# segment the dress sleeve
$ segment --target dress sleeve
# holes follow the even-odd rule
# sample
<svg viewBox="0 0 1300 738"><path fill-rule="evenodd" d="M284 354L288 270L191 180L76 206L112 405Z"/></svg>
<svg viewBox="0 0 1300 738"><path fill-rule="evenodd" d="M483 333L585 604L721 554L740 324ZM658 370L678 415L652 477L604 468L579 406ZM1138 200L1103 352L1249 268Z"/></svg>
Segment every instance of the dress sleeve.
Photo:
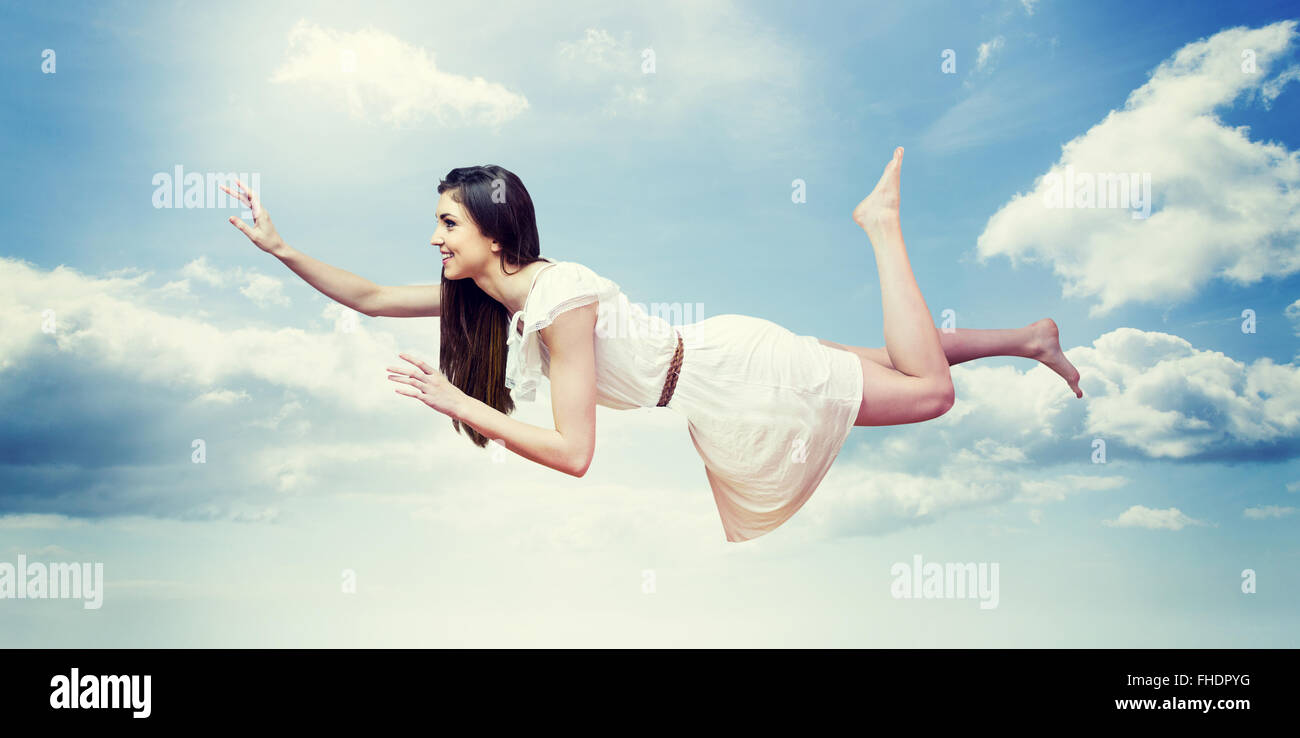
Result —
<svg viewBox="0 0 1300 738"><path fill-rule="evenodd" d="M602 292L601 286L574 263L560 263L540 274L529 299L525 318L525 333L548 327L562 312L600 300Z"/></svg>
<svg viewBox="0 0 1300 738"><path fill-rule="evenodd" d="M512 326L509 334L506 375L505 383L516 401L533 401L546 359L542 356L538 331L550 325L562 312L599 301L618 292L617 284L602 278L582 265L572 262L560 262L539 274L528 297L523 317L524 329L522 336L516 336Z"/></svg>

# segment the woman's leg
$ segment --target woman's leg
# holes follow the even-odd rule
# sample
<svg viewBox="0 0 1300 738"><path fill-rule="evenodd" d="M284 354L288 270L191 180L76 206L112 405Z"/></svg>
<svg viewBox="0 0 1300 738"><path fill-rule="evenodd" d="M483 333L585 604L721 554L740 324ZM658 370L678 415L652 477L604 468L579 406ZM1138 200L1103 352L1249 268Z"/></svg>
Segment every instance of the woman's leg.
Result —
<svg viewBox="0 0 1300 738"><path fill-rule="evenodd" d="M853 218L867 233L874 250L881 290L885 341L892 368L861 358L864 379L863 397L855 425L889 425L919 422L940 416L953 405L954 395L948 363L941 340L912 271L903 240L899 212L902 147L896 151L873 191L854 209Z"/></svg>
<svg viewBox="0 0 1300 738"><path fill-rule="evenodd" d="M1043 319L1019 329L957 329L951 333L940 332L940 339L949 365L991 356L1012 356L1036 359L1055 371L1064 378L1078 397L1082 397L1082 390L1078 387L1079 373L1061 351L1057 326L1051 319ZM819 338L821 343L830 347L848 351L887 368L894 368L886 349L843 345Z"/></svg>

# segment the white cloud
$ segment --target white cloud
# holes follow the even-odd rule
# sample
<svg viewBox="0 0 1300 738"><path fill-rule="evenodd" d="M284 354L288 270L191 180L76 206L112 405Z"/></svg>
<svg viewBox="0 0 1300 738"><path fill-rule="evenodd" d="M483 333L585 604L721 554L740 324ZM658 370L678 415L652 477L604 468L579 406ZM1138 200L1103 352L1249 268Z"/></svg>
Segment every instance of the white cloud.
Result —
<svg viewBox="0 0 1300 738"><path fill-rule="evenodd" d="M1119 476L1094 476L1075 474L1069 474L1051 478L1028 478L1020 482L1020 490L1015 501L1031 504L1039 504L1064 501L1068 495L1079 492L1106 491L1120 488L1128 484L1130 480Z"/></svg>
<svg viewBox="0 0 1300 738"><path fill-rule="evenodd" d="M234 270L224 273L208 262L206 254L193 260L182 267L180 274L188 280L194 280L215 287L223 287L229 278L238 277L238 271Z"/></svg>
<svg viewBox="0 0 1300 738"><path fill-rule="evenodd" d="M22 261L0 257L0 354L10 363L55 357L127 373L162 387L207 391L233 379L256 379L295 388L365 410L388 405L382 362L402 351L390 326L385 332L367 330L368 319L361 320L353 334L311 333L295 328L270 329L241 327L229 331L182 313L152 307L142 301L150 291L142 284L152 273L130 278L95 278L62 266L47 272ZM237 269L223 274L198 260L186 266L185 271L223 285L230 284L232 271L249 280L250 292L274 295L254 275ZM42 307L54 310L55 330L49 334L42 331Z"/></svg>
<svg viewBox="0 0 1300 738"><path fill-rule="evenodd" d="M1300 66L1292 65L1275 77L1265 82L1260 89L1260 97L1266 109L1271 108L1271 103L1281 94L1282 90L1288 82L1300 80Z"/></svg>
<svg viewBox="0 0 1300 738"><path fill-rule="evenodd" d="M8 514L0 516L0 529L14 530L19 529L37 529L50 530L81 526L85 524L84 520L56 514Z"/></svg>
<svg viewBox="0 0 1300 738"><path fill-rule="evenodd" d="M1295 335L1300 336L1300 298L1289 305L1284 310L1284 315L1295 324Z"/></svg>
<svg viewBox="0 0 1300 738"><path fill-rule="evenodd" d="M1186 458L1208 453L1250 455L1252 448L1281 444L1276 453L1283 457L1294 454L1300 430L1300 367L1293 364L1276 364L1266 357L1248 364L1230 358L1220 352L1195 349L1188 341L1173 335L1122 328L1099 337L1092 347L1078 347L1069 353L1093 390L1085 430L1096 437L1119 439L1153 457Z"/></svg>
<svg viewBox="0 0 1300 738"><path fill-rule="evenodd" d="M165 298L178 298L190 295L190 285L188 279L184 279L168 282L155 290L159 296Z"/></svg>
<svg viewBox="0 0 1300 738"><path fill-rule="evenodd" d="M1027 14L1032 16L1035 11L1035 7L1038 1L1039 0L1021 0L1021 3Z"/></svg>
<svg viewBox="0 0 1300 738"><path fill-rule="evenodd" d="M561 60L560 71L569 84L591 85L608 92L597 92L607 98L600 112L607 117L632 114L639 115L646 112L651 98L645 81L652 76L642 73L642 49L636 47L630 39L630 34L624 32L622 40L617 40L607 29L587 28L583 39L570 42L559 41L557 55Z"/></svg>
<svg viewBox="0 0 1300 738"><path fill-rule="evenodd" d="M179 272L186 278L183 282L184 288L180 290L166 288L179 283L171 282L155 291L161 296L173 296L179 293L189 294L188 283L190 279L218 288L242 283L239 292L260 307L268 307L273 305L288 306L292 303L283 292L284 284L282 280L256 271L237 267L223 271L209 263L205 254L186 264Z"/></svg>
<svg viewBox="0 0 1300 738"><path fill-rule="evenodd" d="M1103 524L1114 527L1137 527L1151 529L1157 529L1180 530L1185 527L1194 525L1200 527L1208 524L1203 521L1194 519L1181 512L1178 508L1154 509L1135 504L1114 520L1104 520Z"/></svg>
<svg viewBox="0 0 1300 738"><path fill-rule="evenodd" d="M1246 130L1223 125L1213 111L1268 85L1268 68L1292 47L1297 22L1287 20L1260 29L1232 28L1185 46L1156 68L1148 82L1130 94L1125 106L1068 143L1048 173L1039 178L1028 194L1018 194L990 218L976 245L980 260L1006 255L1016 265L1022 260L1046 262L1062 280L1065 296L1097 298L1091 314L1100 315L1129 302L1161 303L1189 298L1210 279L1220 278L1246 285L1300 271L1300 156L1279 143L1250 141ZM1148 174L1155 207L1148 218L1134 218L1133 208L1046 207L1056 179L1069 171L1084 175L1130 173ZM1243 73L1241 50L1254 49L1258 73Z"/></svg>
<svg viewBox="0 0 1300 738"><path fill-rule="evenodd" d="M437 329L430 336L428 321L392 321L373 331L364 319L349 333L259 328L235 323L229 328L172 307L145 283L152 273L96 279L63 266L46 272L20 260L0 258L0 349L9 402L0 441L22 451L22 464L0 464L0 512L55 513L80 517L138 514L202 520L267 521L278 513L263 500L265 493L293 488L304 476L290 473L259 481L254 468L239 460L263 445L274 448L317 427L312 412L329 422L324 434L348 433L369 440L378 421L392 433L431 432L429 421L393 393L384 368L402 351L436 357ZM219 284L232 284L224 275L199 264L189 270ZM202 440L208 461L197 467L191 456ZM267 388L289 394L277 405L269 405ZM220 297L207 303L220 316Z"/></svg>
<svg viewBox="0 0 1300 738"><path fill-rule="evenodd" d="M984 438L976 442L972 448L963 448L958 453L959 460L985 460L997 462L1025 463L1028 459L1023 449L1012 445L1000 443L991 438Z"/></svg>
<svg viewBox="0 0 1300 738"><path fill-rule="evenodd" d="M1004 46L1004 37L998 36L989 41L979 44L975 70L976 74L992 64L994 59Z"/></svg>
<svg viewBox="0 0 1300 738"><path fill-rule="evenodd" d="M915 526L933 524L956 512L1016 503L1033 506L1027 513L1034 524L1042 522L1042 505L1065 500L1067 496L1113 490L1127 486L1131 480L1115 474L1061 474L1055 471L1049 480L1040 470L946 457L942 448L934 448L930 464L901 470L880 458L873 441L871 454L858 460L851 448L844 450L814 495L790 524L794 532L786 532L782 538L816 539L842 536L881 535ZM930 427L929 435L932 439L936 430Z"/></svg>
<svg viewBox="0 0 1300 738"><path fill-rule="evenodd" d="M282 280L261 274L250 274L246 285L240 288L240 293L247 297L260 307L266 307L272 305L289 306L290 300L282 293L283 285Z"/></svg>
<svg viewBox="0 0 1300 738"><path fill-rule="evenodd" d="M609 32L603 29L587 28L583 39L573 42L559 42L559 53L562 58L574 60L582 64L609 70L617 68L620 63L624 63L628 60L624 49Z"/></svg>
<svg viewBox="0 0 1300 738"><path fill-rule="evenodd" d="M1295 513L1296 508L1287 506L1263 506L1247 508L1242 512L1246 518L1255 520L1271 518L1280 518Z"/></svg>
<svg viewBox="0 0 1300 738"><path fill-rule="evenodd" d="M303 410L303 405L299 402L291 400L283 404L275 414L269 417L247 421L247 426L265 428L271 430L279 430L281 423L291 416ZM298 420L291 430L293 435L301 436L312 427L309 420Z"/></svg>
<svg viewBox="0 0 1300 738"><path fill-rule="evenodd" d="M221 389L205 392L196 397L196 402L223 405L230 405L238 402L247 401L251 399L250 395L245 391L241 390L237 391L231 390Z"/></svg>
<svg viewBox="0 0 1300 738"><path fill-rule="evenodd" d="M324 28L301 20L289 31L286 58L269 79L274 83L298 83L323 92L357 118L368 118L375 113L395 127L404 127L431 116L441 125L453 124L497 126L522 114L529 106L526 97L477 75L473 78L440 70L432 51L411 44L391 34L370 28L350 32Z"/></svg>
<svg viewBox="0 0 1300 738"><path fill-rule="evenodd" d="M800 512L799 528L817 535L834 536L877 535L920 524L933 522L954 511L997 504L1011 499L1017 486L1010 476L986 466L973 466L963 472L928 475L878 470L864 464L844 463L838 460L812 498Z"/></svg>
<svg viewBox="0 0 1300 738"><path fill-rule="evenodd" d="M578 110L580 117L595 109L607 117L653 120L656 127L679 126L695 128L702 112L725 120L728 138L745 142L762 141L763 153L777 156L796 147L806 157L808 142L800 139L822 114L817 102L807 96L808 78L818 73L815 66L819 61L793 45L780 28L768 28L757 22L751 9L735 2L669 2L656 5L654 11L636 19L636 33L624 32L618 36L603 28L586 27L580 37L556 43L554 77L565 80L566 86L590 87L603 103ZM644 63L653 58L653 72L648 74Z"/></svg>

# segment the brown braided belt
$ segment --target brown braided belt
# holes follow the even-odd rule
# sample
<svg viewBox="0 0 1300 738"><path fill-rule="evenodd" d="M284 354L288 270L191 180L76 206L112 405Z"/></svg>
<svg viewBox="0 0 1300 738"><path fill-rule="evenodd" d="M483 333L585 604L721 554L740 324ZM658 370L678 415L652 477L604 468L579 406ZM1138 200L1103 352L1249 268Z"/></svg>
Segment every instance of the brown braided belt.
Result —
<svg viewBox="0 0 1300 738"><path fill-rule="evenodd" d="M656 407L663 407L668 405L674 392L677 383L684 352L683 342L681 334L675 329L677 336L677 345L666 379L662 393L659 401Z"/></svg>

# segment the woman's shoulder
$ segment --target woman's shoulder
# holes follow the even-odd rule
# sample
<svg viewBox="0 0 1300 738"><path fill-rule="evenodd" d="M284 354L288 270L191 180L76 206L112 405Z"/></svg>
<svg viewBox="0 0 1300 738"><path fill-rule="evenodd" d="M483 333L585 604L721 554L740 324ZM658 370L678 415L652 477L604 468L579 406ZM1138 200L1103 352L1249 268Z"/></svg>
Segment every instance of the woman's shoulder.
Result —
<svg viewBox="0 0 1300 738"><path fill-rule="evenodd" d="M554 313L557 308L572 306L576 302L585 302L594 297L603 302L616 296L621 291L616 283L600 275L582 263L564 260L551 260L554 265L544 267L538 275L534 289L535 294L530 306L537 317Z"/></svg>
<svg viewBox="0 0 1300 738"><path fill-rule="evenodd" d="M617 284L597 272L583 263L575 261L547 259L552 262L553 266L544 267L542 272L539 276L539 280L548 278L552 284L562 282L568 287L576 286L591 289L597 289L602 292L612 289L617 291Z"/></svg>

